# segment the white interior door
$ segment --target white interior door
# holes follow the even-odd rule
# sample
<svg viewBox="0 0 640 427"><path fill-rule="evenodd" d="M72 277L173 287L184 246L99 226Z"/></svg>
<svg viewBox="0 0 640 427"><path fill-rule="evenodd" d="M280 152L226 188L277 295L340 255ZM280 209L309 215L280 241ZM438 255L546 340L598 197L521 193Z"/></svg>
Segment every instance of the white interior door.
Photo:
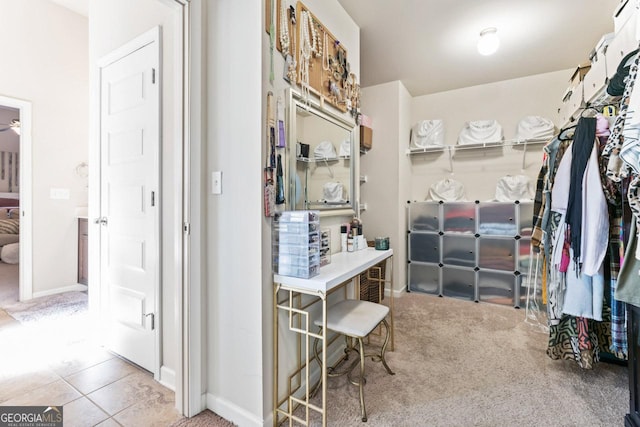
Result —
<svg viewBox="0 0 640 427"><path fill-rule="evenodd" d="M159 78L160 42L158 38L133 51L128 52L101 69L101 122L100 126L101 176L100 259L103 316L107 345L111 350L154 373L158 372L159 287L160 231L159 191L160 173L160 86Z"/></svg>

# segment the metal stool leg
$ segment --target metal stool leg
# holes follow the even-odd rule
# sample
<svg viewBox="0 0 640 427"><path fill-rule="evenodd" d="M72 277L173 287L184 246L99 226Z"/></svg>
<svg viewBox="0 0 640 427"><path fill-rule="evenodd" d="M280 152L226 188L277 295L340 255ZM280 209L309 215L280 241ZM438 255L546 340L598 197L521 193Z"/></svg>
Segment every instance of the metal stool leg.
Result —
<svg viewBox="0 0 640 427"><path fill-rule="evenodd" d="M365 356L363 340L362 338L358 338L360 353L360 373L359 384L360 400L362 420L364 422L368 421L367 420L366 410L364 398L364 390L365 376L364 378L365 370Z"/></svg>

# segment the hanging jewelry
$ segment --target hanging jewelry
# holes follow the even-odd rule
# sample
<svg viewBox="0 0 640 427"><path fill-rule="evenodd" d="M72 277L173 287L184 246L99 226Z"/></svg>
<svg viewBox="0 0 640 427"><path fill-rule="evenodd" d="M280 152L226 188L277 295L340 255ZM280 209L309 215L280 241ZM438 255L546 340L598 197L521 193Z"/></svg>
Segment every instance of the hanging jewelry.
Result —
<svg viewBox="0 0 640 427"><path fill-rule="evenodd" d="M303 100L309 101L310 88L309 83L309 64L312 53L309 13L306 11L302 11L300 18L300 82L302 90Z"/></svg>
<svg viewBox="0 0 640 427"><path fill-rule="evenodd" d="M324 32L323 37L323 45L322 66L324 71L328 71L330 68L329 53L329 49L327 48L328 44L328 36L327 32Z"/></svg>
<svg viewBox="0 0 640 427"><path fill-rule="evenodd" d="M285 5L283 0L282 0L280 10L280 35L281 53L285 57L290 54L290 41L289 28L288 9Z"/></svg>

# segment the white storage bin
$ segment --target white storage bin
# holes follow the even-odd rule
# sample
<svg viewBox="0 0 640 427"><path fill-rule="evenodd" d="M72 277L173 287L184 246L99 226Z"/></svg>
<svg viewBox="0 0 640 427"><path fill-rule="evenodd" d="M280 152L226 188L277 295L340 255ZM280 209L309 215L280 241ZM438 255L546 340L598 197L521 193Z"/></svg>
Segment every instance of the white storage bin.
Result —
<svg viewBox="0 0 640 427"><path fill-rule="evenodd" d="M409 264L408 281L410 291L415 291L438 295L441 294L440 284L441 280L440 276L441 268L437 265L412 262Z"/></svg>
<svg viewBox="0 0 640 427"><path fill-rule="evenodd" d="M429 233L413 232L408 235L409 241L409 260L414 261L433 263L437 264L441 262L440 258L441 236L436 233Z"/></svg>
<svg viewBox="0 0 640 427"><path fill-rule="evenodd" d="M409 229L412 231L430 231L437 232L441 230L440 217L440 210L441 206L440 202L427 201L423 202L417 202L409 204Z"/></svg>
<svg viewBox="0 0 640 427"><path fill-rule="evenodd" d="M449 235L443 235L443 242L442 263L446 265L450 265L466 267L476 267L476 238L473 236Z"/></svg>
<svg viewBox="0 0 640 427"><path fill-rule="evenodd" d="M516 306L515 296L516 276L511 273L488 272L478 271L478 295L480 301L498 304Z"/></svg>
<svg viewBox="0 0 640 427"><path fill-rule="evenodd" d="M443 231L448 232L467 233L474 234L476 229L476 204L472 202L467 202L457 203L443 203Z"/></svg>
<svg viewBox="0 0 640 427"><path fill-rule="evenodd" d="M638 0L621 0L619 6L615 9L613 14L614 26L614 31L616 34L620 32L626 24L627 24L631 21L635 21L637 17L638 9Z"/></svg>
<svg viewBox="0 0 640 427"><path fill-rule="evenodd" d="M442 268L442 296L452 297L475 301L476 299L476 293L475 280L476 272L471 269L458 268L446 266Z"/></svg>
<svg viewBox="0 0 640 427"><path fill-rule="evenodd" d="M567 98L565 100L561 105L559 113L560 122L564 124L571 122L573 116L577 115L578 110L581 108L583 99L583 90L585 82L591 70L585 76L585 80L581 82L571 91L571 95Z"/></svg>
<svg viewBox="0 0 640 427"><path fill-rule="evenodd" d="M518 235L522 237L526 237L531 236L532 232L533 222L533 211L534 207L533 203L528 202L526 203L520 203L518 210Z"/></svg>
<svg viewBox="0 0 640 427"><path fill-rule="evenodd" d="M626 55L638 48L638 41L636 37L636 30L635 19L628 21L624 26L615 36L610 42L606 52L607 77L610 78L615 74L619 65Z"/></svg>
<svg viewBox="0 0 640 427"><path fill-rule="evenodd" d="M605 44L597 51L591 60L592 65L588 73L584 77L584 90L583 97L584 101L588 102L595 98L606 87L607 81L607 62L606 53L609 47Z"/></svg>
<svg viewBox="0 0 640 427"><path fill-rule="evenodd" d="M509 236L513 237L517 234L516 213L516 204L512 203L480 203L478 210L478 233L482 236L486 235L501 236Z"/></svg>
<svg viewBox="0 0 640 427"><path fill-rule="evenodd" d="M512 238L500 238L480 237L478 244L478 266L482 269L500 270L514 272L516 269L516 240Z"/></svg>

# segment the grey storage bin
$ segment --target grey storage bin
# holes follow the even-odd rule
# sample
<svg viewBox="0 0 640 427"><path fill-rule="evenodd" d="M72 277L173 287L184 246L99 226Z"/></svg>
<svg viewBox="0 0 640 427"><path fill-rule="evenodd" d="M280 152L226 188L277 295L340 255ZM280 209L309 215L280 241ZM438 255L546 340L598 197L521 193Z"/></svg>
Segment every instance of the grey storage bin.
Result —
<svg viewBox="0 0 640 427"><path fill-rule="evenodd" d="M474 234L476 231L476 204L473 202L461 202L459 203L445 203L442 205L443 213L443 232L453 232Z"/></svg>
<svg viewBox="0 0 640 427"><path fill-rule="evenodd" d="M409 291L415 291L438 295L441 295L441 291L440 287L441 279L440 277L441 269L438 265L418 263L416 262L412 262L409 264L408 275Z"/></svg>
<svg viewBox="0 0 640 427"><path fill-rule="evenodd" d="M525 237L530 237L532 232L533 214L533 203L529 202L524 203L520 203L518 211L518 229L519 227L518 235Z"/></svg>
<svg viewBox="0 0 640 427"><path fill-rule="evenodd" d="M441 217L440 213L441 205L439 202L425 201L426 202L415 202L409 205L409 229L412 231L425 231L438 232L441 230L440 217Z"/></svg>
<svg viewBox="0 0 640 427"><path fill-rule="evenodd" d="M445 235L442 238L442 245L443 249L442 256L442 264L449 265L467 267L476 267L476 240L475 236L455 235Z"/></svg>
<svg viewBox="0 0 640 427"><path fill-rule="evenodd" d="M491 272L479 270L478 275L478 288L479 300L483 302L488 302L496 304L509 305L516 306L516 294L515 290L516 276L512 273Z"/></svg>
<svg viewBox="0 0 640 427"><path fill-rule="evenodd" d="M408 235L409 241L409 260L414 261L433 263L441 263L440 256L441 236L434 233L427 233L413 232Z"/></svg>
<svg viewBox="0 0 640 427"><path fill-rule="evenodd" d="M516 270L516 248L517 242L514 238L480 237L478 240L478 266L482 269L488 269L508 271L512 272Z"/></svg>
<svg viewBox="0 0 640 427"><path fill-rule="evenodd" d="M478 210L478 233L482 236L486 235L493 236L504 236L515 237L518 233L518 228L516 218L516 204L512 203L502 203L496 202L494 203L480 203Z"/></svg>
<svg viewBox="0 0 640 427"><path fill-rule="evenodd" d="M476 273L473 269L449 267L446 266L442 268L442 295L444 296L476 301L475 278Z"/></svg>
<svg viewBox="0 0 640 427"><path fill-rule="evenodd" d="M534 261L534 255L531 250L531 238L525 238L518 241L518 257L517 270L522 273L528 272L530 264Z"/></svg>

